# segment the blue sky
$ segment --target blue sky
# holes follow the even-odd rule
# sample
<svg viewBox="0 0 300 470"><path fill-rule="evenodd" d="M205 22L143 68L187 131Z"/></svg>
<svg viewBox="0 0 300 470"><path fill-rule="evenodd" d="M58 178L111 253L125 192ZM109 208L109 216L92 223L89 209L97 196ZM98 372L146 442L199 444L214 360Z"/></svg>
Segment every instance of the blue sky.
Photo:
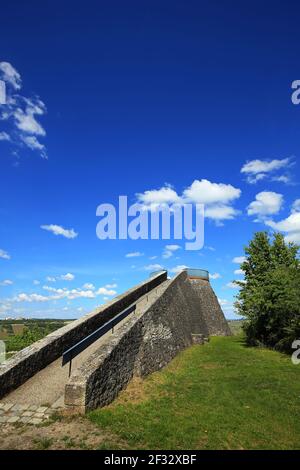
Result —
<svg viewBox="0 0 300 470"><path fill-rule="evenodd" d="M0 54L0 77L6 84L8 102L0 107L0 158L1 170L0 205L0 316L77 317L147 277L152 269L163 266L173 274L181 266L203 267L213 274L212 283L228 317L234 316L232 304L236 291L230 283L243 275L234 273L238 269L244 246L256 230L281 230L289 240L300 241L299 165L300 143L300 105L292 104L292 81L300 79L299 44L299 5L295 2L217 2L195 1L87 2L25 2L13 1L1 6ZM127 195L130 202L143 201L145 196L159 198L167 189L180 197L189 193L192 200L206 203L205 246L200 252L184 251L184 244L173 240L99 240L96 236L96 207L102 203L117 203L119 195ZM178 249L167 249L165 245L179 245Z"/></svg>

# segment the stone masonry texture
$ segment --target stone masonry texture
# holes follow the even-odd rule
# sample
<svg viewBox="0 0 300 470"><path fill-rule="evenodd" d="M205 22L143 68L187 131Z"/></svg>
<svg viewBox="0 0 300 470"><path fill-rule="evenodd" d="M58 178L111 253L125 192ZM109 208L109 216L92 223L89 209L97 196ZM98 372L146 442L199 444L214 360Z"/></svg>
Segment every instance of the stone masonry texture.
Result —
<svg viewBox="0 0 300 470"><path fill-rule="evenodd" d="M196 342L201 344L211 335L229 335L230 331L216 297L208 281L194 280L189 280L186 272L182 272L172 280L163 282L161 295L137 315L131 318L104 344L87 359L71 378L65 389L65 404L82 413L92 409L109 404L128 383L133 376L144 376L160 369L167 364L180 351Z"/></svg>
<svg viewBox="0 0 300 470"><path fill-rule="evenodd" d="M50 334L46 337L19 352L12 358L0 365L0 399L11 391L15 389L39 371L61 356L64 351L76 343L111 319L118 313L133 303L139 298L153 289L158 286L167 279L167 273L164 272L150 278L142 283L127 291L123 294L118 296L111 301L88 314Z"/></svg>

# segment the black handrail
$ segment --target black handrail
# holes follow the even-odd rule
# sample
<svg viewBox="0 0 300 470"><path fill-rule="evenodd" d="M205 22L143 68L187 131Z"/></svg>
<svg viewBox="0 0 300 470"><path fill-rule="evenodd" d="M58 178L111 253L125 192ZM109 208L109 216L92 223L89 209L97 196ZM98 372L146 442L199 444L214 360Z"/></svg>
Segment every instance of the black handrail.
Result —
<svg viewBox="0 0 300 470"><path fill-rule="evenodd" d="M118 314L112 319L107 322L92 333L83 339L67 350L63 352L62 359L62 367L69 362L69 378L71 374L72 363L72 359L74 358L84 350L92 344L110 330L112 330L112 334L114 331L114 327L131 313L136 310L136 302Z"/></svg>

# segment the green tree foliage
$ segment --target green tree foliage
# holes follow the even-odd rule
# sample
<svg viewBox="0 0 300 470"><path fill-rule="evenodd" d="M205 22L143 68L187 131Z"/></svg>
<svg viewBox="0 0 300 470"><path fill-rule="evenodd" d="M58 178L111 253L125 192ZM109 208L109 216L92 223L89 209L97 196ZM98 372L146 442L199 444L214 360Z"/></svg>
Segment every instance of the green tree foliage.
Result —
<svg viewBox="0 0 300 470"><path fill-rule="evenodd" d="M237 297L236 307L240 315L246 318L244 325L247 343L251 345L266 345L282 351L291 351L291 346L293 341L300 338L300 265L297 255L299 247L292 243L285 243L283 236L276 232L271 240L267 232L257 232L245 250L246 258L241 267L245 274L245 282L236 282L240 287L240 291Z"/></svg>
<svg viewBox="0 0 300 470"><path fill-rule="evenodd" d="M39 340L45 336L45 332L41 329L37 327L36 327L32 329L25 328L22 334L11 336L6 340L6 346L7 352L14 351L18 351L26 347Z"/></svg>

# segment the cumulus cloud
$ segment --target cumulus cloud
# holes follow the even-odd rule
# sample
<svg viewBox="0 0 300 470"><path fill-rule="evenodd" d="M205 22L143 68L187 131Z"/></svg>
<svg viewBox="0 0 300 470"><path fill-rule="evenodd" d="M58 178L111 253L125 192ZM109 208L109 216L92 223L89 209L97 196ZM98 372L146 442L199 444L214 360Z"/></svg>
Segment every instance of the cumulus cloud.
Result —
<svg viewBox="0 0 300 470"><path fill-rule="evenodd" d="M9 260L11 257L9 253L2 249L0 249L0 258Z"/></svg>
<svg viewBox="0 0 300 470"><path fill-rule="evenodd" d="M117 288L117 284L115 283L111 284L107 284L106 283L105 288L109 289L113 289Z"/></svg>
<svg viewBox="0 0 300 470"><path fill-rule="evenodd" d="M85 283L83 286L84 289L91 290L95 290L95 286L91 283Z"/></svg>
<svg viewBox="0 0 300 470"><path fill-rule="evenodd" d="M241 190L229 184L219 183L212 182L206 179L194 180L191 185L184 190L180 196L169 184L157 190L150 190L137 194L138 203L142 203L145 209L155 209L165 204L171 205L176 204L183 205L188 203L205 205L205 215L221 226L222 220L227 220L235 218L240 212L232 207L233 202L241 196Z"/></svg>
<svg viewBox="0 0 300 470"><path fill-rule="evenodd" d="M165 259L167 259L173 256L174 252L175 252L181 248L179 245L173 244L169 244L171 245L166 245L162 257Z"/></svg>
<svg viewBox="0 0 300 470"><path fill-rule="evenodd" d="M134 252L131 252L126 254L125 257L127 258L140 257L144 255L145 254L138 251Z"/></svg>
<svg viewBox="0 0 300 470"><path fill-rule="evenodd" d="M276 181L287 183L291 180L288 174L280 175L273 175L273 173L279 170L285 169L292 164L291 158L286 158L282 159L264 160L258 159L252 160L245 163L241 169L241 173L245 174L247 178L247 183L254 184L258 182L267 178Z"/></svg>
<svg viewBox="0 0 300 470"><path fill-rule="evenodd" d="M20 75L14 67L9 62L0 62L0 79L6 83L6 102L0 106L0 119L7 125L7 132L1 132L0 136L0 140L9 141L14 147L21 148L27 148L38 153L42 158L47 158L47 152L44 144L39 141L37 137L46 137L46 132L39 120L46 112L46 107L42 100L37 96L33 96L29 98L15 92L21 90L22 83Z"/></svg>
<svg viewBox="0 0 300 470"><path fill-rule="evenodd" d="M226 284L227 289L228 288L233 289L240 289L240 286L235 283L235 281L233 281ZM239 282L244 282L240 280Z"/></svg>
<svg viewBox="0 0 300 470"><path fill-rule="evenodd" d="M236 269L235 271L234 269L234 274L237 275L244 275L245 274L243 270L241 269Z"/></svg>
<svg viewBox="0 0 300 470"><path fill-rule="evenodd" d="M8 133L4 132L0 132L0 141L10 141L10 137Z"/></svg>
<svg viewBox="0 0 300 470"><path fill-rule="evenodd" d="M164 269L162 265L158 264L150 264L145 266L144 265L144 270L149 271L155 271L162 270Z"/></svg>
<svg viewBox="0 0 300 470"><path fill-rule="evenodd" d="M18 302L45 302L61 300L63 299L72 300L80 298L93 299L99 296L105 295L106 296L114 296L117 292L113 289L108 287L108 285L101 287L96 290L92 284L86 284L81 288L68 289L66 288L57 288L50 286L44 284L43 289L50 294L48 295L43 295L36 293L21 293L14 297L11 301Z"/></svg>
<svg viewBox="0 0 300 470"><path fill-rule="evenodd" d="M275 192L268 191L264 191L257 194L254 201L251 202L248 207L247 210L248 215L255 215L259 218L264 218L268 216L276 214L281 210L283 203L283 195Z"/></svg>
<svg viewBox="0 0 300 470"><path fill-rule="evenodd" d="M300 199L296 199L292 205L291 212L293 213L300 212Z"/></svg>
<svg viewBox="0 0 300 470"><path fill-rule="evenodd" d="M71 281L75 279L75 275L71 273L67 273L57 276L47 276L46 279L47 282L55 282L59 280L67 281Z"/></svg>
<svg viewBox="0 0 300 470"><path fill-rule="evenodd" d="M6 280L0 281L0 286L5 286L12 285L13 283L13 281L8 279L4 279Z"/></svg>
<svg viewBox="0 0 300 470"><path fill-rule="evenodd" d="M217 279L221 278L222 277L221 274L216 272L216 273L209 274L209 278L214 280Z"/></svg>
<svg viewBox="0 0 300 470"><path fill-rule="evenodd" d="M238 257L234 257L232 260L232 262L237 264L241 264L246 261L246 257L244 256L236 256Z"/></svg>
<svg viewBox="0 0 300 470"><path fill-rule="evenodd" d="M21 77L19 73L10 63L6 62L0 62L0 68L2 79L7 83L11 85L15 90L19 90L20 89L22 84Z"/></svg>
<svg viewBox="0 0 300 470"><path fill-rule="evenodd" d="M290 215L286 218L278 222L272 220L268 220L264 223L268 226L275 230L285 233L285 242L293 242L299 244L300 242L300 211L296 211L295 208L298 207L298 203L297 203Z"/></svg>
<svg viewBox="0 0 300 470"><path fill-rule="evenodd" d="M170 185L167 185L157 190L148 190L143 193L137 193L137 198L139 203L143 204L147 207L152 205L171 204L180 202L180 198Z"/></svg>
<svg viewBox="0 0 300 470"><path fill-rule="evenodd" d="M169 273L177 274L185 269L186 269L189 267L185 265L178 265L176 266L175 266L169 270L171 272Z"/></svg>
<svg viewBox="0 0 300 470"><path fill-rule="evenodd" d="M61 226L53 224L49 224L51 225L41 225L40 228L51 232L55 235L60 235L66 238L71 239L75 238L79 235L72 229L66 229Z"/></svg>
<svg viewBox="0 0 300 470"><path fill-rule="evenodd" d="M67 281L71 281L74 280L75 277L74 274L70 273L67 273L67 274L59 276L59 279Z"/></svg>

